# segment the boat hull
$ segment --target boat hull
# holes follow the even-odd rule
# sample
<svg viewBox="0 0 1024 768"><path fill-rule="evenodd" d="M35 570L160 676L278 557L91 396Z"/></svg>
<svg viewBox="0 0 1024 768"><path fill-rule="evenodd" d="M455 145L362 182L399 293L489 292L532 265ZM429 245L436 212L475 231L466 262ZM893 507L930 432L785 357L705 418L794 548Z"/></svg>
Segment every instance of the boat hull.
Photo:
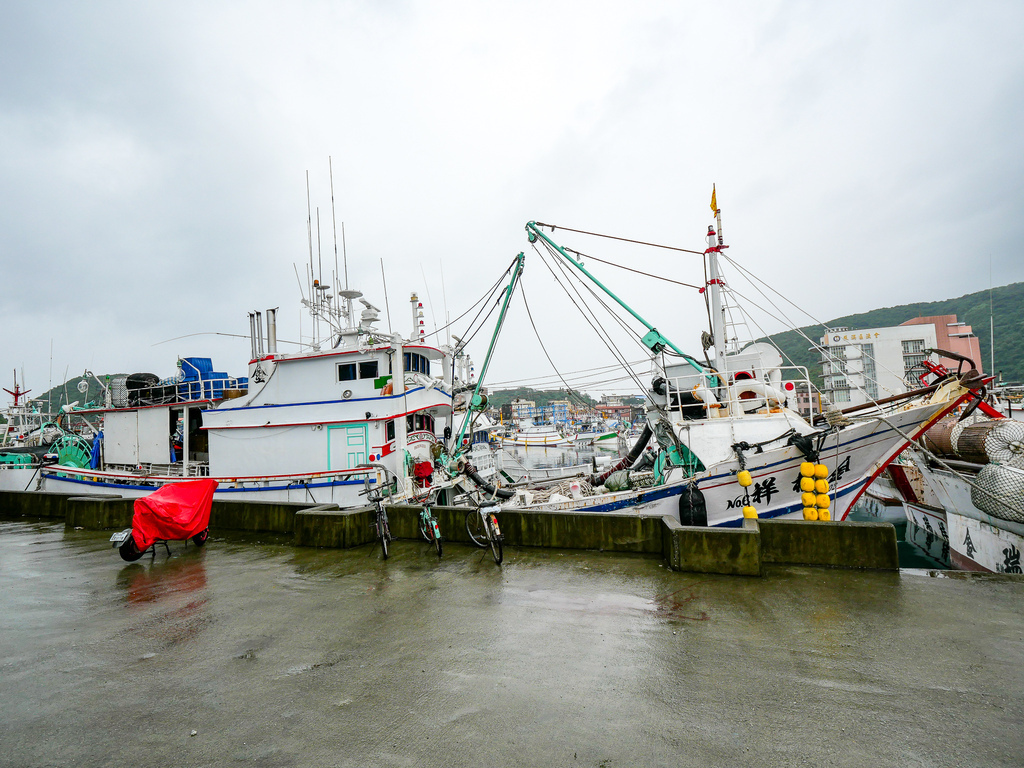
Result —
<svg viewBox="0 0 1024 768"><path fill-rule="evenodd" d="M949 541L950 559L954 567L961 570L1022 574L1021 556L1024 551L1024 524L996 518L981 510L972 502L970 485L965 477L945 470L935 468L915 454L914 460L924 482L938 501L937 508L910 502L903 504L909 522Z"/></svg>
<svg viewBox="0 0 1024 768"><path fill-rule="evenodd" d="M360 493L364 488L363 475L347 474L298 477L234 478L217 477L218 486L214 498L219 500L327 504L337 504L344 507L362 506L365 502ZM197 479L152 475L146 475L51 466L43 469L34 481L23 469L15 473L23 476L7 478L9 471L0 474L0 490L33 491L52 494L69 495L115 494L124 498L141 498L166 485Z"/></svg>
<svg viewBox="0 0 1024 768"><path fill-rule="evenodd" d="M803 518L803 506L799 485L801 464L807 460L796 446L787 445L746 455L744 467L736 460L720 462L692 478L682 478L649 488L615 492L551 503L526 505L524 509L589 512L632 511L642 515L680 515L681 495L693 484L703 497L708 526L738 526L742 524L744 506L753 506L760 518ZM843 520L866 487L908 444L903 432L915 436L954 404L948 402L922 406L888 415L885 420L873 419L827 434L820 451L819 461L829 468L830 520ZM746 490L738 485L737 474L742 468L750 472L752 485Z"/></svg>

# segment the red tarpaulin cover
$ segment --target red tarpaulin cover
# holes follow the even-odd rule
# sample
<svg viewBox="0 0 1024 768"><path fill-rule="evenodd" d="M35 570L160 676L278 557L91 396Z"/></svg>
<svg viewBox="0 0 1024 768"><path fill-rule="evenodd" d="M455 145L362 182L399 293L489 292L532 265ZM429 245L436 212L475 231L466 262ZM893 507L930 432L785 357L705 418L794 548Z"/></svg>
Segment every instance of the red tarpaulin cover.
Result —
<svg viewBox="0 0 1024 768"><path fill-rule="evenodd" d="M132 524L132 535L138 548L144 550L151 546L156 540L184 540L208 528L213 495L218 484L215 480L204 479L165 485L153 493L134 502L134 512Z"/></svg>

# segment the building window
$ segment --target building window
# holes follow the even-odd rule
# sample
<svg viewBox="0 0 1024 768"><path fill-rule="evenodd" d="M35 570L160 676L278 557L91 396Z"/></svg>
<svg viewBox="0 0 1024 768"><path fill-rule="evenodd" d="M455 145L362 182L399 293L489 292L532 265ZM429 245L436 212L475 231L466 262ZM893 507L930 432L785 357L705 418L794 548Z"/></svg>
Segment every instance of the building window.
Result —
<svg viewBox="0 0 1024 768"><path fill-rule="evenodd" d="M338 382L347 381L351 381L356 379L356 363L342 363L337 365L338 375Z"/></svg>
<svg viewBox="0 0 1024 768"><path fill-rule="evenodd" d="M872 399L878 399L878 393L877 370L874 355L874 344L864 344L859 346L862 353L863 369L863 373L865 381L865 389L868 396Z"/></svg>
<svg viewBox="0 0 1024 768"><path fill-rule="evenodd" d="M359 363L359 379L376 379L378 376L378 361L374 360L373 361L363 362Z"/></svg>
<svg viewBox="0 0 1024 768"><path fill-rule="evenodd" d="M924 360L928 357L923 354L904 354L903 359L904 361L905 375L910 376L912 370L919 367ZM919 370L923 371L923 367Z"/></svg>
<svg viewBox="0 0 1024 768"><path fill-rule="evenodd" d="M924 348L925 340L904 340L902 343L902 350L904 355L916 355L922 353Z"/></svg>

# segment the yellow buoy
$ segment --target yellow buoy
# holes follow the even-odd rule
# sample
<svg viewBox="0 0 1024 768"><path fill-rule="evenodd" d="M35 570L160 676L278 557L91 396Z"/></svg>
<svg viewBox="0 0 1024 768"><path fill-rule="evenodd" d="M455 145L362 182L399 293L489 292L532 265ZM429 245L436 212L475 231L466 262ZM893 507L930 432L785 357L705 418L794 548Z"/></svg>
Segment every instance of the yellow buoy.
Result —
<svg viewBox="0 0 1024 768"><path fill-rule="evenodd" d="M829 491L829 484L828 480L824 479L818 479L814 481L814 489L816 493L821 494L827 494Z"/></svg>
<svg viewBox="0 0 1024 768"><path fill-rule="evenodd" d="M815 494L811 493L803 493L801 496L802 502L805 507L812 507L816 505L817 498Z"/></svg>
<svg viewBox="0 0 1024 768"><path fill-rule="evenodd" d="M800 472L802 477L813 477L814 473L815 465L810 462L802 462L800 466Z"/></svg>
<svg viewBox="0 0 1024 768"><path fill-rule="evenodd" d="M826 494L818 494L816 497L815 504L820 510L827 509L830 505L830 497Z"/></svg>
<svg viewBox="0 0 1024 768"><path fill-rule="evenodd" d="M818 509L818 519L822 521L830 521L830 513L828 509Z"/></svg>
<svg viewBox="0 0 1024 768"><path fill-rule="evenodd" d="M756 519L758 515L756 508L748 505L743 507L742 512L744 518L752 519Z"/></svg>
<svg viewBox="0 0 1024 768"><path fill-rule="evenodd" d="M800 490L806 493L815 491L815 482L813 478L809 477L800 477Z"/></svg>
<svg viewBox="0 0 1024 768"><path fill-rule="evenodd" d="M749 487L752 483L752 479L750 473L746 470L742 470L737 474L737 478L739 483L741 487Z"/></svg>
<svg viewBox="0 0 1024 768"><path fill-rule="evenodd" d="M828 477L829 473L828 467L823 464L814 464L813 475L814 477L820 479L824 479Z"/></svg>
<svg viewBox="0 0 1024 768"><path fill-rule="evenodd" d="M805 520L812 521L817 520L819 516L819 510L813 506L803 507L803 516Z"/></svg>

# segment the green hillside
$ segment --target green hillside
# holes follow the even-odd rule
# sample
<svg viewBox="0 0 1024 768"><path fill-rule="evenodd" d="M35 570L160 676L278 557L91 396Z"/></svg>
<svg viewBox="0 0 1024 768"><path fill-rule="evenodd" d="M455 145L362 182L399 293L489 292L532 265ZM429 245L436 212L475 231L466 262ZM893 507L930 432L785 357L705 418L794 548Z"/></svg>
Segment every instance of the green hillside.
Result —
<svg viewBox="0 0 1024 768"><path fill-rule="evenodd" d="M980 343L982 360L976 361L981 369L987 372L991 369L990 352L990 292L986 290L951 299L889 307L837 318L828 322L829 327L847 327L851 329L894 326L916 317L955 314L959 320L971 326ZM1024 337L1024 282L995 288L991 291L994 324L996 373L1002 374L1002 381L1024 381L1024 346L1020 343ZM809 349L810 344L795 331L788 331L770 337L782 352L797 365L807 366L815 383L820 387L820 354ZM805 326L800 330L817 344L824 331L823 326Z"/></svg>
<svg viewBox="0 0 1024 768"><path fill-rule="evenodd" d="M576 405L584 405L592 407L597 402L585 393L574 390L568 392L564 389L554 390L537 390L527 387L518 387L513 389L493 390L488 394L488 404L494 408L500 408L515 399L531 400L539 407L548 406L553 400L568 400Z"/></svg>

